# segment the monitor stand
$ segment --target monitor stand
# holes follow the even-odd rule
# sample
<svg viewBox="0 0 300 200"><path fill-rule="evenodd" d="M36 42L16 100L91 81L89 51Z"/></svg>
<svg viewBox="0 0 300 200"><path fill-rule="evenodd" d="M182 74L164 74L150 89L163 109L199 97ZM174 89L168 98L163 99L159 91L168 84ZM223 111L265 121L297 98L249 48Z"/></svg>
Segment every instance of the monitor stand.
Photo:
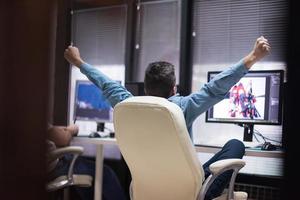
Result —
<svg viewBox="0 0 300 200"><path fill-rule="evenodd" d="M243 141L247 141L252 142L253 137L253 133L254 125L252 124L245 124L243 125L244 129L244 134Z"/></svg>
<svg viewBox="0 0 300 200"><path fill-rule="evenodd" d="M105 123L101 122L97 122L97 132L104 132Z"/></svg>

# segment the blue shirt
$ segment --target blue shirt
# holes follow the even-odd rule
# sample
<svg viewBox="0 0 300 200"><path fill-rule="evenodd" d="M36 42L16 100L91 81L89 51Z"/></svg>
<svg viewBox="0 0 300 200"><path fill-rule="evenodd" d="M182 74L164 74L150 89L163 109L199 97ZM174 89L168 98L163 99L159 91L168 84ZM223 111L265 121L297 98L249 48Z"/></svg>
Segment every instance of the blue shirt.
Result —
<svg viewBox="0 0 300 200"><path fill-rule="evenodd" d="M186 122L187 128L189 132L191 139L192 137L192 125L194 121L199 115L203 113L212 106L220 101L225 97L227 93L248 71L244 64L243 59L237 63L224 71L215 76L211 81L207 83L198 91L194 92L187 96L181 96L177 94L168 98L168 100L178 105L183 111ZM94 67L84 62L80 67L80 71L87 76L89 80L102 90L104 96L106 97L113 107L118 103L128 98L134 96L121 85L108 77L100 71Z"/></svg>

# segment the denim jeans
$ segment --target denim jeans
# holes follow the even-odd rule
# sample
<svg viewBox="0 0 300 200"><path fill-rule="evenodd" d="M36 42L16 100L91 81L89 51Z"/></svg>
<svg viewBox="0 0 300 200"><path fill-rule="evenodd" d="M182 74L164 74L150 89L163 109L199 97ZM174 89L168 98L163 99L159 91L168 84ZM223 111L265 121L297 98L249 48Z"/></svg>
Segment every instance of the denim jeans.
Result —
<svg viewBox="0 0 300 200"><path fill-rule="evenodd" d="M217 153L209 160L203 165L203 167L205 174L205 178L206 178L211 174L209 170L209 165L219 160L234 158L241 158L244 156L245 152L245 148L244 144L240 141L236 139L233 139L228 141L218 153ZM215 198L220 195L221 195L226 186L229 184L233 171L231 170L223 173L216 178L208 190L205 197L205 200L209 200Z"/></svg>
<svg viewBox="0 0 300 200"><path fill-rule="evenodd" d="M103 169L103 173L102 196L102 200L126 200L125 194L115 173L111 168L104 164ZM74 167L74 174L82 174L89 175L95 178L95 159L91 158L83 157L79 156L76 161ZM67 175L69 165L71 161L72 157L71 155L67 155L60 159L56 167L53 172L49 176L50 179L55 178L62 175ZM75 191L82 200L93 200L94 194L94 185L91 187L74 187Z"/></svg>

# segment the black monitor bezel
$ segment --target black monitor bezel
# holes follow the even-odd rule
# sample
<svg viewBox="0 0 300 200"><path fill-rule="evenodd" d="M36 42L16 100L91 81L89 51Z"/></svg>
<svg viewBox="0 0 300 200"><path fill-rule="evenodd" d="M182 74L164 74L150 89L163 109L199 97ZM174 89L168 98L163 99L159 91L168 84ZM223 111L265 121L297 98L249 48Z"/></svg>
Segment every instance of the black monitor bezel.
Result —
<svg viewBox="0 0 300 200"><path fill-rule="evenodd" d="M278 122L271 122L252 120L219 120L213 121L208 118L210 108L206 111L205 116L205 122L208 123L217 123L236 124L253 124L262 125L282 125L282 121L283 117L282 115L283 111L283 92L284 86L283 88L284 78L284 70L252 70L247 73L248 74L254 74L273 73L279 73L280 75L280 80L279 99L279 105L278 118ZM212 74L217 74L222 72L220 71L209 71L207 74L207 79L209 82L211 75Z"/></svg>
<svg viewBox="0 0 300 200"><path fill-rule="evenodd" d="M125 82L125 88L134 96L145 96L144 83L145 82L132 81L130 82ZM133 92L130 87L131 86L136 86L138 91Z"/></svg>

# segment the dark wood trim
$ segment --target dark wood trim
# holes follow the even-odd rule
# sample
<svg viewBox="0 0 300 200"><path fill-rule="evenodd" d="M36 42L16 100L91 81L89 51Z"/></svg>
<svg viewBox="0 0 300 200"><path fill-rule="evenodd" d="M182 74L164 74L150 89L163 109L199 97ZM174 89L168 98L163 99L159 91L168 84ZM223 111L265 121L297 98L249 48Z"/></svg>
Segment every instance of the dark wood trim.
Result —
<svg viewBox="0 0 300 200"><path fill-rule="evenodd" d="M116 5L120 5L125 4L131 1L132 0L73 0L73 9L75 10L86 9L100 7Z"/></svg>
<svg viewBox="0 0 300 200"><path fill-rule="evenodd" d="M53 77L54 81L54 88L53 111L53 117L52 122L56 125L67 125L68 123L69 94L70 72L71 69L68 62L64 59L64 50L70 45L71 39L71 8L72 4L71 0L64 0L62 1L58 1L57 26L56 32L57 31L55 59L55 76Z"/></svg>
<svg viewBox="0 0 300 200"><path fill-rule="evenodd" d="M26 0L28 1L5 0L0 2L0 23L1 29L0 39L1 43L0 48L0 65L1 69L0 78L1 82L0 91L1 100L0 109L0 123L1 127L0 150L0 199L27 199L36 200L47 199L47 195L45 190L46 168L45 154L46 154L45 144L47 124L49 114L49 102L50 74L52 73L53 65L55 37L55 22L56 8L55 1Z"/></svg>
<svg viewBox="0 0 300 200"><path fill-rule="evenodd" d="M298 187L295 183L300 179L299 170L297 165L295 162L299 153L299 125L299 115L300 111L298 94L299 88L299 76L300 72L299 61L299 56L300 52L299 49L300 41L299 34L300 36L299 26L300 22L299 9L300 7L297 1L289 0L289 13L288 36L287 61L287 86L285 95L287 99L285 104L284 119L284 145L286 150L285 163L285 169L284 173L285 175L283 187L282 199L295 199L299 196Z"/></svg>
<svg viewBox="0 0 300 200"><path fill-rule="evenodd" d="M132 65L130 69L131 73L131 79L128 81L136 82L140 81L138 76L138 68L140 52L140 49L136 49L136 44L139 44L140 46L140 32L139 34L141 15L141 9L139 10L137 10L138 2L138 0L134 0L132 6L132 16L133 14L132 21L132 40L130 48L132 50L131 59L131 65Z"/></svg>
<svg viewBox="0 0 300 200"><path fill-rule="evenodd" d="M125 82L130 82L134 80L134 66L135 68L134 59L135 45L136 23L136 5L134 0L129 0L127 6L127 24L126 41L125 60L125 64L126 68L125 73Z"/></svg>
<svg viewBox="0 0 300 200"><path fill-rule="evenodd" d="M192 55L191 46L192 24L192 0L187 0L185 1L181 1L182 6L181 10L182 14L181 23L181 27L180 48L180 67L179 86L179 91L181 95L189 95L191 91L192 83Z"/></svg>

